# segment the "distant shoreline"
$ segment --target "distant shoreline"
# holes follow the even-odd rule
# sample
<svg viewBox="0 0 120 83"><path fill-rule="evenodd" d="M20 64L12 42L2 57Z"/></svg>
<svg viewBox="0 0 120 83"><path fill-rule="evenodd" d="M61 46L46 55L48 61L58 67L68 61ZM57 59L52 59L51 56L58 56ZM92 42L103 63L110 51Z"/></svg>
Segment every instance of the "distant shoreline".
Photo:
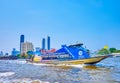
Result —
<svg viewBox="0 0 120 83"><path fill-rule="evenodd" d="M19 58L16 56L0 56L0 60L15 60Z"/></svg>

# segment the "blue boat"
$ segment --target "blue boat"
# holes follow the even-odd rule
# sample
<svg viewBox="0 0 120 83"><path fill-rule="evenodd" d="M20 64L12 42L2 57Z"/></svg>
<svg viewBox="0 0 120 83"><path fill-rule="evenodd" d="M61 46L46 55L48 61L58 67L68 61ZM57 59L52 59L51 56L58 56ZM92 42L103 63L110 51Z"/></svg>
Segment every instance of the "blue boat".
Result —
<svg viewBox="0 0 120 83"><path fill-rule="evenodd" d="M90 54L89 50L85 48L84 48L82 43L77 43L79 44L68 45L70 46L64 45L62 45L60 49L53 53L50 53L38 55L33 55L35 56L31 58L33 59L27 59L27 61L32 62L40 63L51 64L76 64L74 65L79 64L93 64L97 63L106 58L110 56L110 55L99 56L95 57L91 57Z"/></svg>

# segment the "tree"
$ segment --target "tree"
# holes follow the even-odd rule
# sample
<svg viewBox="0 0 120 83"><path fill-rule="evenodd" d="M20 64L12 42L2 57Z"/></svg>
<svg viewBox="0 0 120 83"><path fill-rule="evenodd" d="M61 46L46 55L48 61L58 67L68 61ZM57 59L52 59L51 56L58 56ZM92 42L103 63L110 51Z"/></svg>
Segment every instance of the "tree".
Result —
<svg viewBox="0 0 120 83"><path fill-rule="evenodd" d="M110 53L109 50L108 50L104 48L100 49L102 50L99 50L97 54L104 55L105 54L109 54Z"/></svg>
<svg viewBox="0 0 120 83"><path fill-rule="evenodd" d="M109 49L110 53L114 53L118 50L115 48L111 48Z"/></svg>
<svg viewBox="0 0 120 83"><path fill-rule="evenodd" d="M21 53L21 58L25 59L26 58L29 56L25 53L23 53L22 55Z"/></svg>
<svg viewBox="0 0 120 83"><path fill-rule="evenodd" d="M26 58L32 58L33 56L33 51L28 51L27 53L28 57Z"/></svg>
<svg viewBox="0 0 120 83"><path fill-rule="evenodd" d="M120 53L120 50L116 50L115 53Z"/></svg>
<svg viewBox="0 0 120 83"><path fill-rule="evenodd" d="M21 58L21 55L19 54L16 56L19 58Z"/></svg>

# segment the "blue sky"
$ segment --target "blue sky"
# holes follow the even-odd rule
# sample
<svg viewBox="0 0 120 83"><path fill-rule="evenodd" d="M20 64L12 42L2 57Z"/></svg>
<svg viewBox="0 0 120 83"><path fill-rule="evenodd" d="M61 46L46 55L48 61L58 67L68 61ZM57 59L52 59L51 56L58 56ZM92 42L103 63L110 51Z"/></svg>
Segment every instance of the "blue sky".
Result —
<svg viewBox="0 0 120 83"><path fill-rule="evenodd" d="M119 34L120 30L120 0L0 0L0 50L4 51L5 52L11 52L12 48L17 48L18 51L19 49L19 39L21 34L25 34L25 40L33 43L34 47L41 47L41 42L42 38L47 38L48 34L51 38L51 47L54 48L60 48L61 44L67 44L67 45L75 43L76 41L83 42L85 46L91 50L97 50L101 48L105 45L107 45L110 47L115 47L119 49L120 49L120 38Z"/></svg>

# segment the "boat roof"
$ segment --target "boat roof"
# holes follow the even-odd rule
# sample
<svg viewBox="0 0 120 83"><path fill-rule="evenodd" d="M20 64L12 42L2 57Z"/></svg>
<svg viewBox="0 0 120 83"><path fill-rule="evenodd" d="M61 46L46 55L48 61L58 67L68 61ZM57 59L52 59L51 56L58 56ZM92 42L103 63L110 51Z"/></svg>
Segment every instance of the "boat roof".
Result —
<svg viewBox="0 0 120 83"><path fill-rule="evenodd" d="M78 46L82 46L84 44L82 43L78 43L70 45L69 46L69 47L73 47L76 46L74 47Z"/></svg>

